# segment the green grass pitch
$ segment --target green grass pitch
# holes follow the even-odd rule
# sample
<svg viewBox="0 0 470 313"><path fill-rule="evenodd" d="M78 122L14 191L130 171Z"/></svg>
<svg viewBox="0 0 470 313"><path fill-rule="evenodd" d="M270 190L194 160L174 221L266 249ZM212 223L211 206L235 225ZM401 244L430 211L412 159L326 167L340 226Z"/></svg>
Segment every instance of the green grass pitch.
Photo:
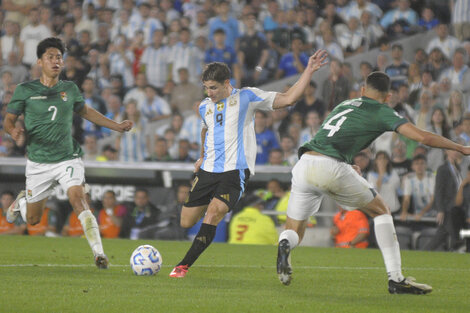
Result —
<svg viewBox="0 0 470 313"><path fill-rule="evenodd" d="M57 238L0 236L0 312L241 312L409 312L470 312L470 260L468 254L402 251L404 274L416 277L417 281L431 284L434 289L432 293L424 296L404 295L389 295L386 288L387 280L380 251L373 249L366 250L300 247L292 252L293 280L290 286L283 286L278 280L275 271L275 262L277 251L276 246L241 246L213 243L190 270L185 279L172 279L167 276L172 268L183 256L191 242L110 240L102 241L111 264L109 270L99 270L94 266L90 248L84 238ZM140 244L151 244L159 250L163 257L163 268L156 276L144 277L135 276L130 269L129 258L133 250Z"/></svg>

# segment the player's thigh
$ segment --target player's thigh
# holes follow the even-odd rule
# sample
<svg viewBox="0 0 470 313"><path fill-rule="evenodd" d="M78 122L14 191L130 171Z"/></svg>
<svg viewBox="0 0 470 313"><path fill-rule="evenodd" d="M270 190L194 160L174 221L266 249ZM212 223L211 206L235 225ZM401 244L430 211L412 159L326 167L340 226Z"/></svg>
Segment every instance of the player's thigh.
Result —
<svg viewBox="0 0 470 313"><path fill-rule="evenodd" d="M180 223L182 227L187 228L194 226L201 218L204 214L207 208L207 205L203 205L201 206L191 207L183 206L181 212Z"/></svg>
<svg viewBox="0 0 470 313"><path fill-rule="evenodd" d="M186 207L206 207L208 206L218 184L215 177L214 173L210 173L202 170L198 170L192 184L188 198L184 205Z"/></svg>
<svg viewBox="0 0 470 313"><path fill-rule="evenodd" d="M214 197L224 203L225 203L229 211L233 209L236 205L240 199L244 191L250 175L248 168L243 170L234 170L226 172L216 174L218 183L214 193ZM225 207L220 203L211 201L211 205L209 207L214 207L215 209Z"/></svg>
<svg viewBox="0 0 470 313"><path fill-rule="evenodd" d="M57 184L54 173L55 164L36 163L28 160L26 166L26 199L27 203L36 203L48 198L51 194L54 188Z"/></svg>
<svg viewBox="0 0 470 313"><path fill-rule="evenodd" d="M82 185L85 181L85 173L84 164L80 157L75 159L64 161L59 163L55 169L54 172L57 180L63 189L68 193L69 188L76 186Z"/></svg>
<svg viewBox="0 0 470 313"><path fill-rule="evenodd" d="M306 158L301 158L294 167L292 171L292 180L291 193L289 199L287 210L287 214L288 218L298 221L303 221L308 219L308 218L319 210L323 197L323 191L313 184L308 169L312 166L311 162L307 161Z"/></svg>

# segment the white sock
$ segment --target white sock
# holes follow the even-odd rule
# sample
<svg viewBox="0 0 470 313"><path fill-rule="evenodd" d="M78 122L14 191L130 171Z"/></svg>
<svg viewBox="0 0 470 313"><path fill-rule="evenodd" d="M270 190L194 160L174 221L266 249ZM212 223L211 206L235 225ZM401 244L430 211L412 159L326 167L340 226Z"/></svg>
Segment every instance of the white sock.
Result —
<svg viewBox="0 0 470 313"><path fill-rule="evenodd" d="M26 220L27 212L27 203L25 197L23 197L18 200L19 206L20 214L24 222L27 223L27 218Z"/></svg>
<svg viewBox="0 0 470 313"><path fill-rule="evenodd" d="M402 281L404 278L401 272L401 258L399 246L393 222L392 216L387 214L383 214L378 216L374 218L374 225L375 233L378 245L382 253L387 272L389 279L393 280L397 282Z"/></svg>
<svg viewBox="0 0 470 313"><path fill-rule="evenodd" d="M297 233L294 230L288 229L282 232L279 237L279 242L284 239L287 239L290 245L291 250L292 249L296 247L298 245L299 241L299 237Z"/></svg>
<svg viewBox="0 0 470 313"><path fill-rule="evenodd" d="M95 256L104 254L98 225L96 219L90 210L83 210L78 216L87 239L90 246Z"/></svg>

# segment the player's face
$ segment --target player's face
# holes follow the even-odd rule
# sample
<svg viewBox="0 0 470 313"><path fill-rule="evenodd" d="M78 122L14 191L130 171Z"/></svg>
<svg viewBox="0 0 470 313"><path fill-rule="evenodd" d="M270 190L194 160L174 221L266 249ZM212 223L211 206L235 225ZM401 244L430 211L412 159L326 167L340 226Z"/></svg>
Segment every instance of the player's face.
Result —
<svg viewBox="0 0 470 313"><path fill-rule="evenodd" d="M54 78L58 76L64 67L64 63L63 59L62 54L59 49L55 48L48 48L46 51L38 61L38 65L42 68L42 72L48 77Z"/></svg>
<svg viewBox="0 0 470 313"><path fill-rule="evenodd" d="M10 195L9 194L5 194L1 196L0 204L3 210L6 212L6 211L10 205L14 202L14 198Z"/></svg>
<svg viewBox="0 0 470 313"><path fill-rule="evenodd" d="M229 85L229 80L227 80L222 84L218 82L211 80L203 82L205 90L208 96L213 102L217 102L229 96L229 89L230 83Z"/></svg>

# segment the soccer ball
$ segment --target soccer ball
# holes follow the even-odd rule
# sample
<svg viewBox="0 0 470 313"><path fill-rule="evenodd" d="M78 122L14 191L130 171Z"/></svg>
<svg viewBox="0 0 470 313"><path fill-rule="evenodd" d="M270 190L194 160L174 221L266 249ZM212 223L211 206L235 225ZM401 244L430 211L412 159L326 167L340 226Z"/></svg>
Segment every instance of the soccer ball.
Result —
<svg viewBox="0 0 470 313"><path fill-rule="evenodd" d="M157 249L150 245L141 245L135 249L130 258L130 262L131 268L135 274L139 276L148 275L155 275L160 271L162 263L162 257Z"/></svg>

